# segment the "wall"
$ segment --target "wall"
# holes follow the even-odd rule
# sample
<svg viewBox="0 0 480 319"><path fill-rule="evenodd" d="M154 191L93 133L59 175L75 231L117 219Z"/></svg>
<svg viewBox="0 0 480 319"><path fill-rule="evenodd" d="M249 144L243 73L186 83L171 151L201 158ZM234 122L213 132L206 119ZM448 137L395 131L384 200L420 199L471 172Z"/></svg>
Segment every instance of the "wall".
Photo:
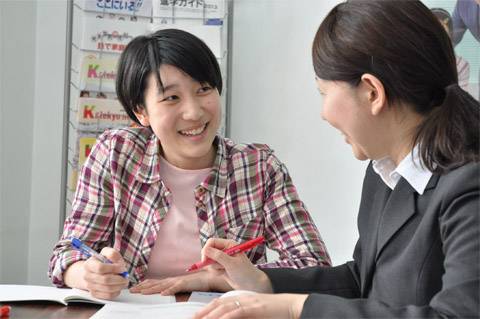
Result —
<svg viewBox="0 0 480 319"><path fill-rule="evenodd" d="M2 94L0 104L2 113L0 129L2 158L1 165L1 197L0 204L1 208L0 237L2 271L0 279L2 283L23 283L27 282L29 227L28 221L30 216L30 193L33 133L34 99L35 45L36 3L28 1L15 1L0 1L1 11L0 23L2 50L0 64L0 84Z"/></svg>
<svg viewBox="0 0 480 319"><path fill-rule="evenodd" d="M65 46L67 2L51 0L23 1L2 1L0 3L0 71L0 139L1 158L0 163L0 283L18 283L45 284L49 282L46 276L48 261L53 246L59 235L62 132L65 60Z"/></svg>
<svg viewBox="0 0 480 319"><path fill-rule="evenodd" d="M300 1L278 0L273 1L243 0L234 2L231 84L231 102L230 135L237 142L260 142L269 144L280 159L286 163L301 196L311 213L336 265L350 259L358 236L356 222L362 180L366 163L357 161L339 133L320 118L321 98L316 89L310 54L312 40L321 20L338 1L304 0Z"/></svg>
<svg viewBox="0 0 480 319"><path fill-rule="evenodd" d="M3 197L3 183L0 182L0 282L2 282L2 264L1 260L3 249L3 244L2 246L3 238L3 217L2 211L3 213L3 208L1 204ZM2 79L0 75L0 144L3 145L4 134L2 129L3 125L3 106L2 108L3 102L3 96L2 89L3 91ZM4 5L0 1L0 40L3 39L2 35L4 30L2 22L3 20ZM3 179L3 164L4 152L0 146L0 181L4 180ZM3 55L3 44L2 46L3 41L0 41L0 68L3 66L1 61L3 61L2 57Z"/></svg>
<svg viewBox="0 0 480 319"><path fill-rule="evenodd" d="M32 161L30 218L29 235L28 276L30 284L45 284L50 283L46 275L50 256L54 245L59 238L60 214L64 203L60 203L62 163L62 150L64 87L67 23L67 1L41 0L37 4L35 86L35 104L34 111Z"/></svg>

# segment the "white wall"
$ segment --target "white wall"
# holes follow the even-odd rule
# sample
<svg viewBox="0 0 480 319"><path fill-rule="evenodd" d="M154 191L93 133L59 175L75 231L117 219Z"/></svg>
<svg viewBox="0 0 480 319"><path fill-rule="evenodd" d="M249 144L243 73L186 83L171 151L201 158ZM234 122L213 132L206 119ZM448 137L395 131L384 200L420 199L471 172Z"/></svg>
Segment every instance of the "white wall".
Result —
<svg viewBox="0 0 480 319"><path fill-rule="evenodd" d="M1 204L3 197L3 183L0 182L0 257L4 255L2 254L3 248L2 241L3 243L3 232L2 228L3 222L3 208ZM2 83L2 79L0 76L0 144L3 145L3 136L4 136L2 128L3 126L3 93L2 94L3 87ZM0 40L3 39L3 25L1 21L3 21L3 13L4 11L3 6L4 6L0 1L0 36ZM0 146L0 181L4 180L3 179L3 162L4 152ZM3 41L0 41L0 69L2 66L3 47L2 45ZM2 281L2 263L0 258L0 282Z"/></svg>
<svg viewBox="0 0 480 319"><path fill-rule="evenodd" d="M0 283L17 283L48 284L46 273L52 248L59 236L61 152L65 61L65 47L67 2L52 0L8 1L0 0L0 41L1 45L0 64L0 148L1 152L0 171Z"/></svg>
<svg viewBox="0 0 480 319"><path fill-rule="evenodd" d="M28 251L28 222L30 214L30 192L33 128L34 99L35 41L36 4L28 1L15 1L0 1L2 15L0 19L1 26L2 58L0 62L0 83L2 95L0 104L2 112L1 121L1 148L2 152L1 171L1 205L0 242L2 253L0 260L2 264L1 283L27 283Z"/></svg>
<svg viewBox="0 0 480 319"><path fill-rule="evenodd" d="M320 118L321 97L316 90L310 52L314 35L322 19L338 1L332 0L242 0L234 2L231 94L230 135L237 142L256 142L267 143L275 150L278 157L286 163L301 197L311 212L335 264L350 260L358 235L356 223L362 181L366 164L356 160L338 132Z"/></svg>
<svg viewBox="0 0 480 319"><path fill-rule="evenodd" d="M54 245L59 237L60 213L63 206L60 202L61 185L62 151L64 88L65 65L66 55L67 12L67 1L49 0L40 0L37 6L36 41L35 90L32 161L30 216L29 233L28 278L31 284L45 284L50 282L46 275L49 259Z"/></svg>

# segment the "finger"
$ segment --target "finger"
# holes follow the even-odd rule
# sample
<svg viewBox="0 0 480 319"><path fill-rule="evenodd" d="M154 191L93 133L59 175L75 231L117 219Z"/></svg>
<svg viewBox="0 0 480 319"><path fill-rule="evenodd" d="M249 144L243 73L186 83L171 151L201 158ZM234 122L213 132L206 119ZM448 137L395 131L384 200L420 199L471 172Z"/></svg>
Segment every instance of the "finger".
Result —
<svg viewBox="0 0 480 319"><path fill-rule="evenodd" d="M219 264L224 268L227 269L235 266L235 257L232 257L228 255L222 251L214 248L206 247L204 251L205 256L213 260ZM218 269L220 268L215 268Z"/></svg>
<svg viewBox="0 0 480 319"><path fill-rule="evenodd" d="M90 291L95 291L107 294L118 294L126 287L123 285L102 285L94 283L87 283L87 289Z"/></svg>
<svg viewBox="0 0 480 319"><path fill-rule="evenodd" d="M208 316L209 317L210 313L219 306L221 302L220 302L219 298L216 298L209 303L203 308L194 315L194 319L200 319Z"/></svg>
<svg viewBox="0 0 480 319"><path fill-rule="evenodd" d="M122 277L122 276L116 274L98 275L100 274L86 272L83 277L86 282L92 284L92 285L109 286L118 286L123 288L124 287L128 286L128 279Z"/></svg>
<svg viewBox="0 0 480 319"><path fill-rule="evenodd" d="M169 295L175 295L176 293L183 292L191 291L192 290L189 286L187 282L185 280L182 280L175 282L169 286L162 289L161 294L162 295L168 296Z"/></svg>
<svg viewBox="0 0 480 319"><path fill-rule="evenodd" d="M218 302L214 308L212 308L206 316L209 318L223 318L227 316L229 316L232 318L239 317L237 316L241 315L240 307L238 306L233 302L226 302L222 300L222 301Z"/></svg>
<svg viewBox="0 0 480 319"><path fill-rule="evenodd" d="M131 288L130 289L131 292L139 292L143 289L148 288L155 285L160 282L157 280L147 279L143 281L136 285Z"/></svg>
<svg viewBox="0 0 480 319"><path fill-rule="evenodd" d="M100 254L101 254L107 258L113 263L117 263L119 264L126 265L122 256L118 251L113 248L109 247L105 247L101 250Z"/></svg>
<svg viewBox="0 0 480 319"><path fill-rule="evenodd" d="M90 257L84 264L84 265L86 272L90 272L98 274L118 274L123 272L127 270L126 269L124 265L116 263L111 264L103 263L94 257Z"/></svg>
<svg viewBox="0 0 480 319"><path fill-rule="evenodd" d="M209 238L206 243L204 247L211 247L222 250L228 248L232 247L238 244L238 243L232 240L220 238Z"/></svg>
<svg viewBox="0 0 480 319"><path fill-rule="evenodd" d="M120 293L120 291L112 292L106 292L95 290L90 290L90 293L93 297L101 299L112 300L116 298Z"/></svg>

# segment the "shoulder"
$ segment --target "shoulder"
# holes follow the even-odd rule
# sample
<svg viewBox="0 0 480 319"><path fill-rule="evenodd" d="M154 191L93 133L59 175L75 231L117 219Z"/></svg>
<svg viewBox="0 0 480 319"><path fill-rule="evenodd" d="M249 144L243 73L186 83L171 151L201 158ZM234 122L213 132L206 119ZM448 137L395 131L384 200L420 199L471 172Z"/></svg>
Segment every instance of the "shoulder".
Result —
<svg viewBox="0 0 480 319"><path fill-rule="evenodd" d="M92 157L99 159L104 158L104 161L109 161L113 167L130 167L129 170L133 170L136 167L147 157L155 155L149 153L156 153L158 145L156 137L149 128L133 128L127 127L112 130L108 130L98 137L96 146L92 151Z"/></svg>
<svg viewBox="0 0 480 319"><path fill-rule="evenodd" d="M244 166L246 164L250 165L261 164L266 164L275 166L279 166L283 165L274 154L274 150L266 144L254 143L240 143L238 144L231 140L226 138L220 138L225 147L225 154L227 159L231 161L234 166L240 165Z"/></svg>
<svg viewBox="0 0 480 319"><path fill-rule="evenodd" d="M454 194L463 193L471 191L478 191L480 188L480 162L472 162L451 170L440 175L437 186L437 189L443 191L447 191Z"/></svg>
<svg viewBox="0 0 480 319"><path fill-rule="evenodd" d="M444 173L438 176L438 180L432 199L431 205L433 206L440 205L440 211L444 211L456 203L464 203L468 202L480 204L480 163L470 163Z"/></svg>
<svg viewBox="0 0 480 319"><path fill-rule="evenodd" d="M135 128L128 127L116 129L108 130L101 134L96 142L103 144L111 150L120 151L126 151L130 152L134 151L138 151L142 149L146 149L147 145L154 135L150 129L146 128Z"/></svg>

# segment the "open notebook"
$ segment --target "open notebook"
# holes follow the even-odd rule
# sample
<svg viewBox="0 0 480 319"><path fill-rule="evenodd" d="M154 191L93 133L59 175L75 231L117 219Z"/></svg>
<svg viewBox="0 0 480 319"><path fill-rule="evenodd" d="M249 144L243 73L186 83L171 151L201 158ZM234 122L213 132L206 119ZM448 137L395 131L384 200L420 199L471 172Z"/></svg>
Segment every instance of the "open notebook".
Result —
<svg viewBox="0 0 480 319"><path fill-rule="evenodd" d="M256 292L239 290L235 290L222 294L215 293L193 292L190 300L203 300L199 301L180 302L172 304L152 305L137 305L133 306L113 304L106 305L92 316L90 319L129 319L133 318L138 319L164 318L173 319L190 319L210 301L218 297L223 298L243 294L254 294Z"/></svg>
<svg viewBox="0 0 480 319"><path fill-rule="evenodd" d="M27 301L50 301L68 305L68 303L77 302L99 304L128 305L153 305L175 303L175 296L150 295L132 294L127 289L123 290L119 296L114 300L106 300L94 298L88 292L77 289L50 287L46 286L18 285L0 285L0 302Z"/></svg>

